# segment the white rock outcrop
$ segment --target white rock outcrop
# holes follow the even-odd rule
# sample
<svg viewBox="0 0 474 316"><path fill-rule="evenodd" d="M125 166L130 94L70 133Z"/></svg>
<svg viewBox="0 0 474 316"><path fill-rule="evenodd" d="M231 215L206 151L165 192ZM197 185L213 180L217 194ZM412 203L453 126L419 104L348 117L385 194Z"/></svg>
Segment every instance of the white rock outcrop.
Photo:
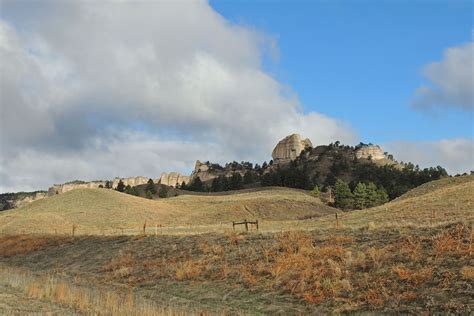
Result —
<svg viewBox="0 0 474 316"><path fill-rule="evenodd" d="M57 185L53 185L53 186L49 188L48 193L49 196L57 194L61 194L75 189L82 188L99 188L100 185L105 186L105 181L92 181L94 182L76 183L68 183Z"/></svg>
<svg viewBox="0 0 474 316"><path fill-rule="evenodd" d="M190 176L185 176L180 174L180 173L175 172L172 172L168 173L162 173L160 178L158 181L159 184L161 184L173 187L181 186L182 183L189 184L190 180Z"/></svg>
<svg viewBox="0 0 474 316"><path fill-rule="evenodd" d="M307 138L303 140L299 134L291 134L278 142L272 153L272 156L274 163L286 163L296 159L304 149L308 147L312 147L312 142Z"/></svg>
<svg viewBox="0 0 474 316"><path fill-rule="evenodd" d="M381 160L386 158L384 153L380 146L378 145L366 145L357 149L355 153L357 159L369 159L369 158L373 160Z"/></svg>
<svg viewBox="0 0 474 316"><path fill-rule="evenodd" d="M148 181L150 179L142 176L136 176L138 177L120 178L115 178L112 183L112 188L115 189L121 179L125 186L130 185L131 187L143 184L146 184Z"/></svg>

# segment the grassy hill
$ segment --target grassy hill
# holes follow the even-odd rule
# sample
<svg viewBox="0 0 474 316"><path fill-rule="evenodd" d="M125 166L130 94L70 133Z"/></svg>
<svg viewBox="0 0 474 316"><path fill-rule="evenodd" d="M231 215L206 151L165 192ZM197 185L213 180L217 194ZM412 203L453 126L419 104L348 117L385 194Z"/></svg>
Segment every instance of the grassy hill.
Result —
<svg viewBox="0 0 474 316"><path fill-rule="evenodd" d="M366 314L396 313L401 314L469 314L474 310L471 289L474 278L472 255L474 184L473 176L442 179L419 187L391 202L376 208L339 214L340 226L335 228L334 210L320 204L318 200L301 191L277 188L220 196L188 195L156 201L143 199L108 190L77 190L36 202L22 209L7 211L0 215L0 224L3 229L32 228L49 232L62 223L66 227L77 222L80 230L94 234L97 227L115 225L141 226L144 219L177 225L184 223L202 224L203 231L211 232L217 220L258 217L264 219L264 231L245 233L229 230L223 233L191 234L184 236L161 235L107 236L0 235L0 287L15 290L14 306L31 306L26 297L89 314L165 315L174 314ZM300 216L333 214L306 220L297 220ZM0 296L0 310L7 302ZM433 209L437 215L432 221Z"/></svg>
<svg viewBox="0 0 474 316"><path fill-rule="evenodd" d="M0 230L6 233L21 232L35 232L52 233L56 230L60 232L70 232L73 224L78 226L77 232L96 234L105 230L128 229L138 229L146 222L149 227L157 225L209 225L246 219L283 220L293 220L301 218L322 216L335 211L303 191L284 188L272 188L267 190L260 190L253 192L245 192L219 196L187 195L164 199L150 200L129 195L106 189L79 189L34 202L24 207L0 213Z"/></svg>
<svg viewBox="0 0 474 316"><path fill-rule="evenodd" d="M462 221L470 223L474 220L474 176L462 176L453 178L446 178L424 184L408 192L402 196L386 204L369 209L344 213L340 214L340 222L347 227L358 228L369 225L373 227L404 226L423 226L438 225ZM305 223L302 225L305 229L333 227L335 222L333 214L329 216L322 217L311 223Z"/></svg>

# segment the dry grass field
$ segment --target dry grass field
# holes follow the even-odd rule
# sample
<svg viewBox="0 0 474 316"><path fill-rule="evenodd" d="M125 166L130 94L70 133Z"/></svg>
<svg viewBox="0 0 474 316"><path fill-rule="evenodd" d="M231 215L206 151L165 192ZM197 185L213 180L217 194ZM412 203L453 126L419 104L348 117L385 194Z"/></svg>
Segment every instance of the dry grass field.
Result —
<svg viewBox="0 0 474 316"><path fill-rule="evenodd" d="M207 232L208 225L211 230L221 228L225 222L225 227L231 227L230 222L244 219L275 220L293 220L301 218L316 217L334 213L334 209L323 204L319 200L306 193L299 190L284 188L274 188L267 190L259 190L255 192L246 192L220 196L186 195L171 198L155 200L150 200L129 195L111 190L99 189L79 189L34 202L24 207L0 213L0 230L4 233L70 233L74 224L77 234L114 234L118 231L122 232L137 233L142 232L141 226L146 222L151 232L157 224L164 226L164 231L172 227L177 227L174 231L178 232L184 229L190 231Z"/></svg>
<svg viewBox="0 0 474 316"><path fill-rule="evenodd" d="M133 209L140 214L153 206L173 205L177 209L194 206L185 220L196 219L201 226L182 228L179 236L164 231L157 236L152 232L147 234L104 236L99 234L77 235L3 234L0 238L0 283L8 295L0 300L0 311L17 298L20 305L28 296L38 303L38 309L60 310L60 314L109 314L128 315L229 314L329 314L340 313L467 314L474 313L474 263L473 250L474 176L445 179L426 184L385 205L371 209L338 214L339 222L335 221L334 208L319 208L305 213L303 205L320 205L317 199L297 191L285 190L268 190L266 198L252 198L252 193L215 197L187 196L160 201L147 201ZM239 203L253 206L252 210L265 219L262 230L246 232L222 228L214 222L222 219L220 210L226 209L231 216L252 217L246 213L239 213ZM278 204L293 204L293 214L282 215L279 208L270 202L278 195ZM83 216L80 212L87 212L88 202L72 201L75 205L70 215ZM32 204L30 209L22 210L42 214L55 213L54 209L47 211L42 204ZM129 201L128 196L111 192L117 207ZM170 225L179 222L164 211L162 219L169 218ZM255 206L265 202L271 211L267 213ZM121 211L112 220L123 222L133 217L117 218ZM88 196L98 190L82 191L75 192ZM314 214L321 215L320 210L331 214L307 219ZM94 214L96 220L107 221ZM158 206L153 212L161 214Z"/></svg>

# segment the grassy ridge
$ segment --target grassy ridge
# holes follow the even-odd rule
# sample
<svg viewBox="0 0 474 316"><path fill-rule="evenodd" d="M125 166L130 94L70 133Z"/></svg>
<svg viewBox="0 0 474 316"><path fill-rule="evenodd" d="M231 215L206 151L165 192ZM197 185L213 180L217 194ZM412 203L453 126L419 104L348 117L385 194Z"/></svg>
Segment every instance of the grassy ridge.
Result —
<svg viewBox="0 0 474 316"><path fill-rule="evenodd" d="M51 233L58 229L58 233L70 231L73 224L78 226L78 232L96 234L103 230L121 228L131 228L136 229L146 222L152 226L157 224L168 225L207 225L244 219L285 220L295 220L299 218L320 216L333 213L334 209L322 204L319 200L299 190L283 188L272 188L274 189L217 196L207 196L185 195L166 199L150 200L136 197L110 190L100 189L79 189L34 202L22 208L0 213L0 229L6 233L23 232Z"/></svg>

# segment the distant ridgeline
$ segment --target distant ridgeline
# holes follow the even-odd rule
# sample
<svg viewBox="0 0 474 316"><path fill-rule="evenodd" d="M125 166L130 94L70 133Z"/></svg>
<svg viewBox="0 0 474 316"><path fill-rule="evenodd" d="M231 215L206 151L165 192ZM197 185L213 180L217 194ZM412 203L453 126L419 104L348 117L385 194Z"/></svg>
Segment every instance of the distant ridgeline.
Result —
<svg viewBox="0 0 474 316"><path fill-rule="evenodd" d="M190 176L185 176L175 172L164 173L158 178L152 179L145 177L116 178L112 180L86 182L78 180L53 186L47 191L0 194L0 210L17 207L33 201L79 188L109 188L136 195L143 195L138 187L147 184L144 189L149 198L158 193L154 187L155 184L161 185L162 197L169 196L166 186L178 189L202 192L217 192L264 186L280 186L310 190L330 192L344 191L354 199L361 191L369 195L376 191L380 202L398 197L413 188L422 184L448 175L445 169L440 166L422 169L410 163L397 162L393 156L385 152L377 145L361 143L355 147L343 145L339 142L314 147L309 139L303 139L297 134L292 134L279 141L272 153L272 160L261 165L248 162L231 162L222 166L216 163L196 161L194 170Z"/></svg>
<svg viewBox="0 0 474 316"><path fill-rule="evenodd" d="M377 145L361 143L355 147L343 145L339 142L313 147L310 139L303 139L297 134L292 134L281 140L274 149L269 163L265 162L261 165L247 162L233 162L222 166L208 162L204 163L197 161L189 184L181 185L181 189L215 192L261 186L280 186L312 190L326 190L330 188L334 189L338 180L348 184L349 189L353 192L359 182L374 185L380 191L385 191L390 199L396 198L409 190L426 182L439 179L448 175L445 169L440 166L422 169L410 163L397 162L392 155L385 152Z"/></svg>

